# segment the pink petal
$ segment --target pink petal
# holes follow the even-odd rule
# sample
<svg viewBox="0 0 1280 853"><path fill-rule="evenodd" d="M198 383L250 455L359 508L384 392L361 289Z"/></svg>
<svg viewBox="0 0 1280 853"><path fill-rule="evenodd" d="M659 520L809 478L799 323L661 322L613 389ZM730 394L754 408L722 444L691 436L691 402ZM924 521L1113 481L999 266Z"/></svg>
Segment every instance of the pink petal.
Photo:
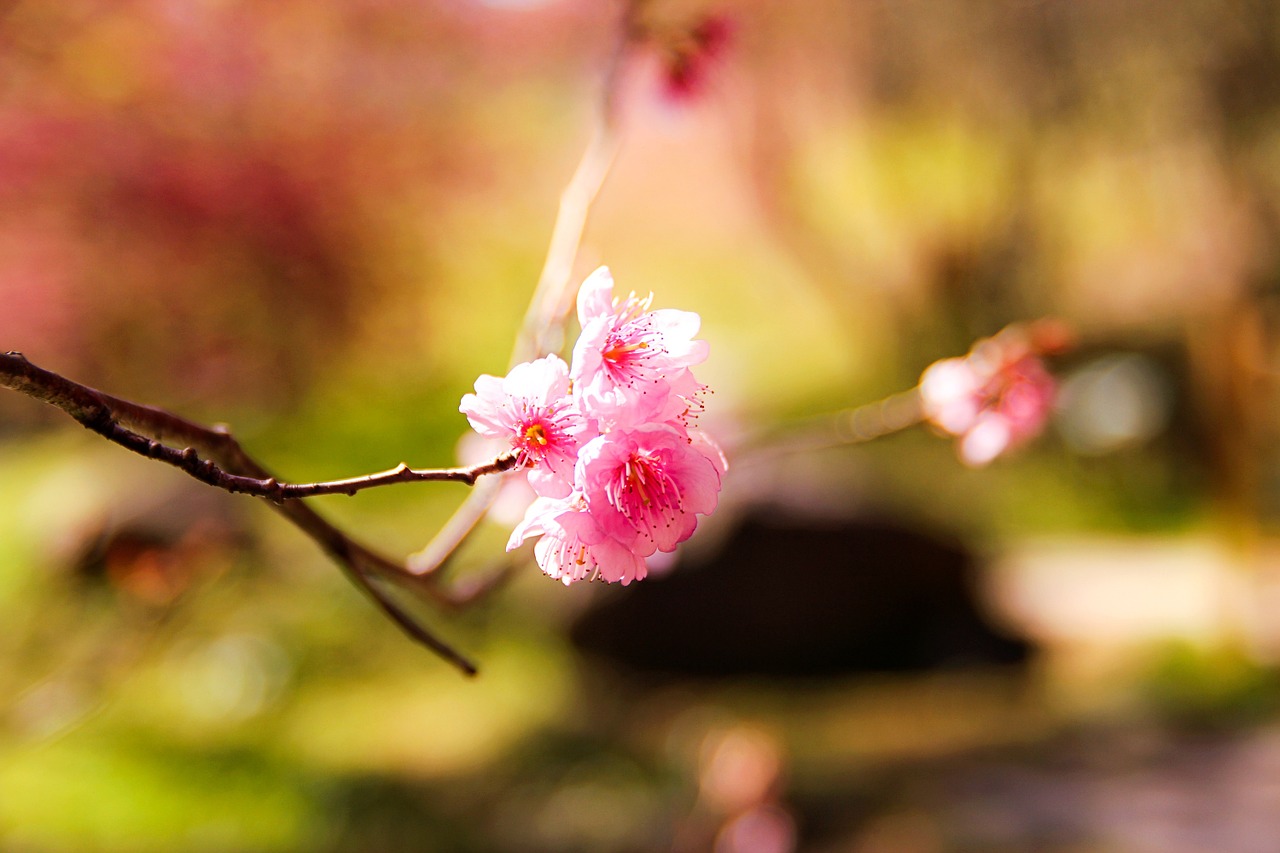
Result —
<svg viewBox="0 0 1280 853"><path fill-rule="evenodd" d="M569 384L568 367L562 359L553 354L537 360L516 365L502 382L502 392L505 396L525 401L535 408L545 408L552 400L569 394Z"/></svg>
<svg viewBox="0 0 1280 853"><path fill-rule="evenodd" d="M473 429L480 434L492 438L506 438L515 423L512 415L505 407L506 396L502 390L503 379L489 375L481 375L475 382L476 393L465 394L461 399L459 410L466 415Z"/></svg>
<svg viewBox="0 0 1280 853"><path fill-rule="evenodd" d="M664 346L667 351L667 363L673 367L689 367L705 361L709 352L709 345L706 341L693 339L700 329L701 321L700 315L694 312L671 309L657 309L648 314L661 332Z"/></svg>
<svg viewBox="0 0 1280 853"><path fill-rule="evenodd" d="M577 312L580 325L584 328L594 319L611 315L613 311L613 294L614 281L607 266L601 266L591 273L584 281L580 288L577 299Z"/></svg>
<svg viewBox="0 0 1280 853"><path fill-rule="evenodd" d="M981 417L975 425L960 441L959 450L961 458L969 466L980 467L991 462L1009 447L1012 435L1008 422L1002 417L993 413L987 413Z"/></svg>

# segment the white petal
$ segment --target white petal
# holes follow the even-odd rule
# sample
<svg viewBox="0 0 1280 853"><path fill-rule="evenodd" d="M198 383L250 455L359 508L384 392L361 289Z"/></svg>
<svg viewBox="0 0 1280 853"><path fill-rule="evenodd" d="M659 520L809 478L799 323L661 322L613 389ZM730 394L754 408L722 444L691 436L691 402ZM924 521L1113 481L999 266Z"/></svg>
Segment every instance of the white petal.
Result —
<svg viewBox="0 0 1280 853"><path fill-rule="evenodd" d="M602 265L586 278L580 288L577 299L577 312L580 325L585 326L593 319L611 314L613 309L612 296L614 283L609 269Z"/></svg>

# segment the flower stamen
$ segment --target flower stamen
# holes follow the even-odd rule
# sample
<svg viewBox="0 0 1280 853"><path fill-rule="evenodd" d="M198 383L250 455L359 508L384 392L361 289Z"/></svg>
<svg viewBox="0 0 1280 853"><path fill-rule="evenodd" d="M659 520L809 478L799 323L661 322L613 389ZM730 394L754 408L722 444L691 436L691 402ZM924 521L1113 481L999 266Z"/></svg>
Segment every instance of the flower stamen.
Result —
<svg viewBox="0 0 1280 853"><path fill-rule="evenodd" d="M546 429L541 423L535 423L528 426L524 432L524 437L526 441L534 442L540 446L545 447L549 444L549 441Z"/></svg>
<svg viewBox="0 0 1280 853"><path fill-rule="evenodd" d="M624 345L616 345L603 352L602 357L607 360L612 362L616 362L626 355L632 352L649 348L648 342L642 341Z"/></svg>

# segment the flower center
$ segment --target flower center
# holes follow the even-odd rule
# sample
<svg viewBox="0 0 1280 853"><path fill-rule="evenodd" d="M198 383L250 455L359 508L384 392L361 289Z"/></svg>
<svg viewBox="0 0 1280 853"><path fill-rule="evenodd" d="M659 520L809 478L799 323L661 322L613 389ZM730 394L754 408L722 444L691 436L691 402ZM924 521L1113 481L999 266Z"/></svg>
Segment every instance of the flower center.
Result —
<svg viewBox="0 0 1280 853"><path fill-rule="evenodd" d="M534 423L527 427L524 432L524 437L526 441L545 447L549 444L549 440L547 432L544 426L540 423Z"/></svg>
<svg viewBox="0 0 1280 853"><path fill-rule="evenodd" d="M616 344L603 352L603 359L616 363L628 354L640 350L648 349L649 345L646 341L641 341L629 344Z"/></svg>
<svg viewBox="0 0 1280 853"><path fill-rule="evenodd" d="M646 487L645 473L639 460L629 460L625 466L625 478L628 488L635 491L639 496L644 506L648 507L651 503L651 498Z"/></svg>

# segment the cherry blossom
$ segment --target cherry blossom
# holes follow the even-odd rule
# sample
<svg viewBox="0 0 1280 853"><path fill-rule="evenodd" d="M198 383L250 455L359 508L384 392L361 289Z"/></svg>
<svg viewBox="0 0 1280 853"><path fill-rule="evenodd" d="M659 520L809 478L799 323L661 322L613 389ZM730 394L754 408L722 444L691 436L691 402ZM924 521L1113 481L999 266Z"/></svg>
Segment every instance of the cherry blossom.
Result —
<svg viewBox="0 0 1280 853"><path fill-rule="evenodd" d="M721 14L711 14L702 18L680 38L673 38L664 51L662 75L662 92L672 103L685 104L697 99L706 89L713 70L727 52L733 37L735 26L731 19Z"/></svg>
<svg viewBox="0 0 1280 853"><path fill-rule="evenodd" d="M536 562L549 577L560 580L567 586L579 580L599 578L608 582L619 582L624 585L646 577L647 571L644 559L631 548L606 534L597 523L579 494L563 499L538 498L529 508L524 519L513 531L507 547L510 552L530 537L541 536L534 548Z"/></svg>
<svg viewBox="0 0 1280 853"><path fill-rule="evenodd" d="M708 343L694 339L702 322L696 313L671 309L650 310L652 295L641 300L633 293L624 299L613 298L613 278L606 267L601 267L589 276L580 289L577 304L578 316L582 331L573 351L571 374L580 407L602 421L602 429L625 423L638 424L654 418L664 408L671 387L689 368L707 359Z"/></svg>
<svg viewBox="0 0 1280 853"><path fill-rule="evenodd" d="M1032 339L1017 327L1011 327L995 337L978 342L968 356L941 360L931 365L920 378L919 393L925 417L946 432L959 437L958 451L962 460L972 466L984 466L1003 453L1038 435L1047 422L1056 394L1056 383L1046 368Z"/></svg>
<svg viewBox="0 0 1280 853"><path fill-rule="evenodd" d="M481 376L459 406L478 433L511 446L538 498L528 505L508 544L508 551L535 537L534 556L545 574L568 585L587 578L627 584L648 574L646 558L671 551L695 532L699 516L714 511L727 463L719 447L700 430L699 418L710 390L693 376L691 368L707 358L708 344L695 338L701 322L696 313L670 309L651 310L652 297L615 299L609 269L602 267L588 277L578 293L577 308L582 331L574 347L572 368L553 355L514 367L506 377Z"/></svg>
<svg viewBox="0 0 1280 853"><path fill-rule="evenodd" d="M658 424L607 433L583 446L575 476L583 491L587 507L605 532L647 557L656 551L671 551L695 531L698 514L708 514L716 508L721 481L720 471L710 458L692 446L688 437L668 425Z"/></svg>
<svg viewBox="0 0 1280 853"><path fill-rule="evenodd" d="M567 364L557 356L551 356L518 365L502 378L484 374L475 381L475 393L463 395L460 408L476 431L483 436L505 440L517 453L520 466L529 467L529 482L539 494L562 498L570 493L579 448L587 436L588 424L578 411L571 393Z"/></svg>

